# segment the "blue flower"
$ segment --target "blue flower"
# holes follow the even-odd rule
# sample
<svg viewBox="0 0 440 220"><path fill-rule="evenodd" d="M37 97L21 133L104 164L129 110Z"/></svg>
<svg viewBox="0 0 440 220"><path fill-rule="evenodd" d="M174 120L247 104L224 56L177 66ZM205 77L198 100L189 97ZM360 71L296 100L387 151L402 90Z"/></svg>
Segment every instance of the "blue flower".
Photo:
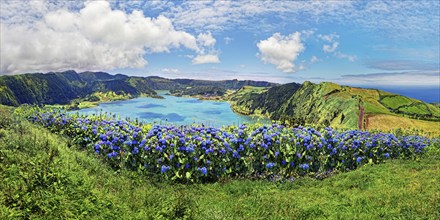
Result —
<svg viewBox="0 0 440 220"><path fill-rule="evenodd" d="M117 155L117 153L113 151L113 152L108 154L108 158L116 157Z"/></svg>
<svg viewBox="0 0 440 220"><path fill-rule="evenodd" d="M302 164L301 163L300 168L304 170L308 170L309 169L309 165L307 164Z"/></svg>
<svg viewBox="0 0 440 220"><path fill-rule="evenodd" d="M132 154L136 154L139 153L139 149L136 147L134 147L132 153Z"/></svg>
<svg viewBox="0 0 440 220"><path fill-rule="evenodd" d="M170 168L169 166L162 165L161 170L162 174L163 173L167 172Z"/></svg>
<svg viewBox="0 0 440 220"><path fill-rule="evenodd" d="M238 151L244 151L244 146L242 145L240 145L238 149Z"/></svg>
<svg viewBox="0 0 440 220"><path fill-rule="evenodd" d="M240 159L241 156L240 155L237 151L234 151L232 156L235 158Z"/></svg>
<svg viewBox="0 0 440 220"><path fill-rule="evenodd" d="M101 149L99 144L95 144L94 148L96 153L99 153L100 148Z"/></svg>
<svg viewBox="0 0 440 220"><path fill-rule="evenodd" d="M357 157L356 161L357 163L361 163L363 159L363 157Z"/></svg>
<svg viewBox="0 0 440 220"><path fill-rule="evenodd" d="M160 139L159 141L162 145L166 145L166 140L164 139Z"/></svg>
<svg viewBox="0 0 440 220"><path fill-rule="evenodd" d="M266 168L271 169L275 166L275 163L270 162L266 164Z"/></svg>
<svg viewBox="0 0 440 220"><path fill-rule="evenodd" d="M390 154L388 153L386 153L384 154L385 158L390 158Z"/></svg>
<svg viewBox="0 0 440 220"><path fill-rule="evenodd" d="M206 176L207 174L207 168L206 167L202 167L202 168L197 169L200 171L201 171L202 174Z"/></svg>
<svg viewBox="0 0 440 220"><path fill-rule="evenodd" d="M208 148L207 150L206 148L205 154L214 153L214 149L212 148Z"/></svg>
<svg viewBox="0 0 440 220"><path fill-rule="evenodd" d="M159 146L156 146L155 150L161 152L162 152L163 149Z"/></svg>

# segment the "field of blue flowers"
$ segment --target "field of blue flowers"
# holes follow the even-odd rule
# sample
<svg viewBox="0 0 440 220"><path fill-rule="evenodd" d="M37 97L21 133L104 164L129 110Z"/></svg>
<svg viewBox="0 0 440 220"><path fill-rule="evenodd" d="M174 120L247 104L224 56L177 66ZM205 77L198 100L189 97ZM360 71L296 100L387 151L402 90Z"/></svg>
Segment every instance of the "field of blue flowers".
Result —
<svg viewBox="0 0 440 220"><path fill-rule="evenodd" d="M416 158L422 155L430 143L430 139L422 136L396 136L392 134L379 132L373 133L358 130L340 131L328 128L319 131L309 127L288 128L281 125L246 125L217 128L198 126L179 126L142 124L134 121L120 120L102 115L89 116L73 115L57 111L45 111L34 107L26 110L26 116L31 122L42 125L53 132L71 137L74 143L91 151L103 158L115 169L123 168L140 171L169 180L179 182L211 182L226 178L265 178L279 180L290 180L306 175L323 178L333 173L353 170L365 164L376 164L388 159L401 158Z"/></svg>

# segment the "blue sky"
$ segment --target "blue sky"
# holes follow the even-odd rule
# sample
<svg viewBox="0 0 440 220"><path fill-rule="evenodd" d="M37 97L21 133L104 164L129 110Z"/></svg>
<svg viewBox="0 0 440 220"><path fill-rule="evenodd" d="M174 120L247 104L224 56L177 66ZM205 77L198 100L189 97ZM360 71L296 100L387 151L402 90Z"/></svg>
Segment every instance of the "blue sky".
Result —
<svg viewBox="0 0 440 220"><path fill-rule="evenodd" d="M29 72L61 71L71 69L79 71L91 70L142 76L155 75L171 78L192 78L218 80L225 79L247 79L273 81L281 83L311 81L333 81L342 84L376 86L438 86L440 82L439 63L440 51L440 5L439 1L109 1L1 1L1 74L15 74Z"/></svg>

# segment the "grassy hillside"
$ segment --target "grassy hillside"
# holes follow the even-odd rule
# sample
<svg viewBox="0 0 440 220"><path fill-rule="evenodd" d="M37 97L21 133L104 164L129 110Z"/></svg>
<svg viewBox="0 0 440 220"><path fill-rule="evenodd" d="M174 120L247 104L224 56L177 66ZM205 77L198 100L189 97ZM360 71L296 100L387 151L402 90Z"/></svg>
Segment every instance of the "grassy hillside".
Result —
<svg viewBox="0 0 440 220"><path fill-rule="evenodd" d="M123 95L131 97L135 97L141 95L157 95L154 91L145 87L140 83L136 83L138 78L130 79L126 76L120 75L112 75L102 72L89 72L77 73L74 71L65 71L67 72L49 73L43 74L39 73L35 74L28 74L8 76L0 76L0 104L15 106L22 104L38 104L42 105L49 104L69 104L72 100L77 99L84 101L83 99L94 95L94 93L108 93L112 92L118 95Z"/></svg>
<svg viewBox="0 0 440 220"><path fill-rule="evenodd" d="M268 89L262 90L256 87L244 87L236 92L229 97L229 101L233 102L232 109L236 112L243 114L253 114L266 116L270 117L273 113L295 93L301 85L296 83L291 83L283 85L274 87Z"/></svg>
<svg viewBox="0 0 440 220"><path fill-rule="evenodd" d="M374 129L378 128L376 118L380 117L397 118L408 121L409 118L426 120L440 122L440 108L434 105L425 103L421 101L390 93L374 89L365 89L343 86L327 82L316 84L306 82L300 86L297 84L289 84L273 87L265 92L257 93L253 91L241 91L231 96L232 108L236 111L245 114L262 114L284 123L296 125L310 124L352 129L357 128L370 129ZM380 127L386 130L398 128L392 124L383 124ZM418 123L406 123L413 128L420 128ZM367 118L372 118L373 122L367 122ZM429 126L421 126L425 128ZM434 129L427 129L431 131Z"/></svg>
<svg viewBox="0 0 440 220"><path fill-rule="evenodd" d="M92 154L81 150L68 139L49 133L46 129L31 124L11 115L12 109L0 107L0 219L176 219L440 219L440 150L438 145L429 147L427 155L419 161L405 160L392 160L380 165L366 166L351 172L337 174L322 181L305 177L291 182L278 183L266 181L232 180L210 184L173 184L148 178L142 174L122 169L116 172L100 159Z"/></svg>
<svg viewBox="0 0 440 220"><path fill-rule="evenodd" d="M253 114L263 114L273 119L296 125L313 124L325 126L329 126L351 128L356 127L357 123L357 117L359 109L359 98L351 96L345 93L340 93L342 87L338 85L330 83L317 84L313 84L308 81L301 85L295 83L274 87L265 92L260 94L252 93L236 98L232 105L233 109L238 112Z"/></svg>
<svg viewBox="0 0 440 220"><path fill-rule="evenodd" d="M436 121L428 121L408 118L399 116L384 114L380 114L376 115L366 116L367 129L374 130L389 131L408 128L418 130L419 133L424 132L426 136L436 137L440 137L440 122Z"/></svg>

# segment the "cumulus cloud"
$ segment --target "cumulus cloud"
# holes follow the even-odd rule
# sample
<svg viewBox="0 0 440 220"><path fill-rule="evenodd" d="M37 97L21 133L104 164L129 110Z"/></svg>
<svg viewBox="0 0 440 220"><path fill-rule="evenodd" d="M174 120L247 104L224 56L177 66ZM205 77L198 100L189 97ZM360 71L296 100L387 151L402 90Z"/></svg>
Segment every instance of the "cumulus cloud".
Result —
<svg viewBox="0 0 440 220"><path fill-rule="evenodd" d="M295 32L287 36L284 36L279 33L274 34L266 40L261 40L257 45L259 52L258 57L265 63L275 64L276 68L284 72L288 73L295 72L295 66L294 61L298 58L299 54L305 50L305 47L301 41L301 32Z"/></svg>
<svg viewBox="0 0 440 220"><path fill-rule="evenodd" d="M204 55L199 55L195 57L192 61L193 64L201 64L216 63L220 63L220 61L218 57L218 55L214 54L208 54Z"/></svg>
<svg viewBox="0 0 440 220"><path fill-rule="evenodd" d="M209 32L205 33L200 33L197 38L197 41L202 45L206 47L211 47L215 45L216 41L216 39L212 37L211 33Z"/></svg>
<svg viewBox="0 0 440 220"><path fill-rule="evenodd" d="M198 51L198 55L192 59L192 64L201 64L216 63L220 63L220 60L218 56L218 52L214 48L215 43L216 45L216 40L209 31L208 33L203 33L199 34L197 38L197 42L200 48L202 48Z"/></svg>
<svg viewBox="0 0 440 220"><path fill-rule="evenodd" d="M32 17L28 22L19 20L9 23L2 16L1 31L1 73L4 74L35 71L54 71L66 69L87 70L105 70L130 67L139 68L148 64L145 55L152 53L170 52L173 48L185 48L193 51L197 54L204 54L206 47L212 48L216 41L209 32L196 37L184 31L179 31L175 29L170 19L161 15L156 18L147 17L140 11L135 10L130 13L112 9L107 1L92 1L84 3L84 8L74 11L62 8L51 11L46 8L36 10L44 11L37 17ZM38 4L31 7L44 7Z"/></svg>

